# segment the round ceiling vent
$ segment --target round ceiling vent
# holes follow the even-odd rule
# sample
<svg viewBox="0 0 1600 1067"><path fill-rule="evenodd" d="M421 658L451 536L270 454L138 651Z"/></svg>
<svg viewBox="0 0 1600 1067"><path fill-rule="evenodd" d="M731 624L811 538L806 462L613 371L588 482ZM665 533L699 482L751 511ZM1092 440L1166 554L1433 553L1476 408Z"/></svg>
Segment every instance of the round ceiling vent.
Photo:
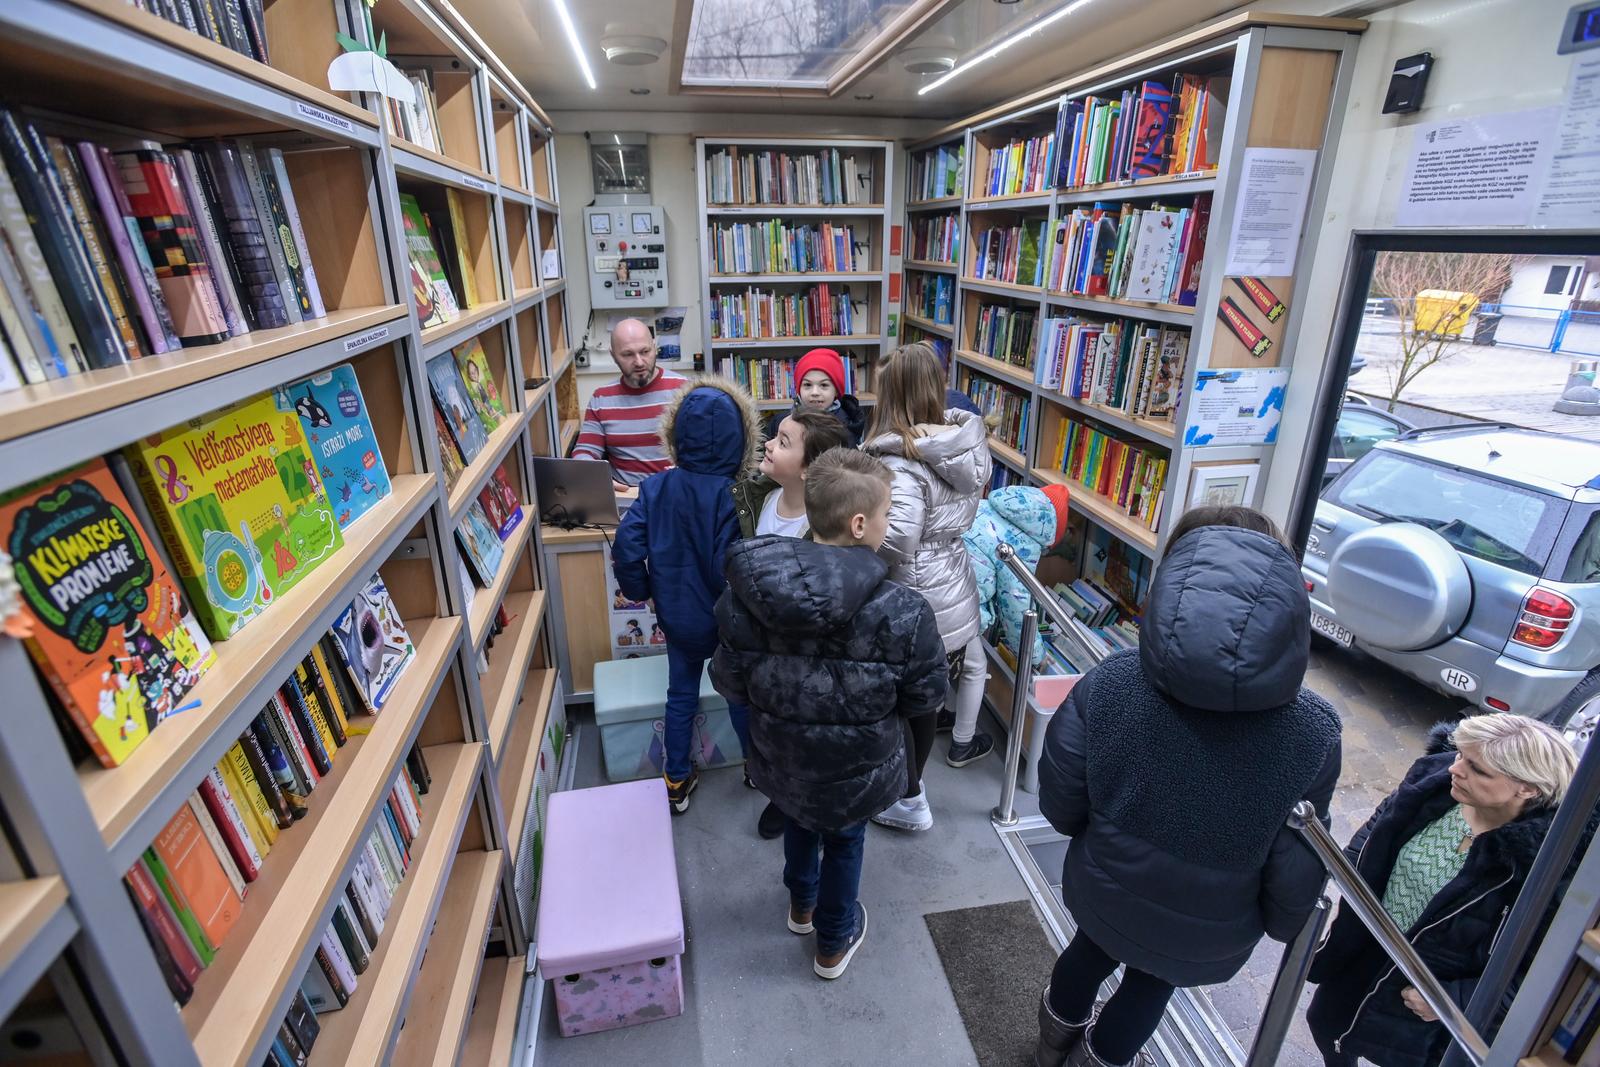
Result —
<svg viewBox="0 0 1600 1067"><path fill-rule="evenodd" d="M601 39L601 46L608 61L619 66L640 66L652 64L658 61L667 44L664 40L650 36L622 35L608 35Z"/></svg>
<svg viewBox="0 0 1600 1067"><path fill-rule="evenodd" d="M907 72L920 75L940 74L948 72L955 66L956 56L953 51L942 48L929 47L909 49L899 54L900 61Z"/></svg>

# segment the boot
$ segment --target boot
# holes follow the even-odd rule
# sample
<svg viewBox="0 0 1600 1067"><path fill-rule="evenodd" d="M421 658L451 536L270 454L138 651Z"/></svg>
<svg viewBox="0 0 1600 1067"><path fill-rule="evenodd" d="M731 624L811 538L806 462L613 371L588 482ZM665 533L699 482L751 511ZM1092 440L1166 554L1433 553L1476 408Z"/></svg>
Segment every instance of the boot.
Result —
<svg viewBox="0 0 1600 1067"><path fill-rule="evenodd" d="M1081 1039L1094 1017L1077 1023L1070 1023L1057 1016L1050 1006L1048 1001L1049 989L1048 985L1042 994L1039 1011L1039 1024L1040 1032L1034 1056L1034 1067L1062 1067L1067 1055L1081 1044Z"/></svg>
<svg viewBox="0 0 1600 1067"><path fill-rule="evenodd" d="M1124 1064L1114 1064L1102 1058L1091 1047L1093 1025L1092 1020L1083 1032L1082 1039L1078 1041L1066 1061L1065 1067L1154 1067L1154 1058L1143 1049L1139 1050L1130 1061Z"/></svg>

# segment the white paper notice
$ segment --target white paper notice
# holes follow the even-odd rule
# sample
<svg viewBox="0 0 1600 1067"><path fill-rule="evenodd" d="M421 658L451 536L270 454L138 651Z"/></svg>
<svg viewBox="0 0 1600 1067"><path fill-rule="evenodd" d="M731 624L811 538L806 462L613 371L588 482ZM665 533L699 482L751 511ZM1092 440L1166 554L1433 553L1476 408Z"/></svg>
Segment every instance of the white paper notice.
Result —
<svg viewBox="0 0 1600 1067"><path fill-rule="evenodd" d="M1600 222L1600 55L1576 58L1569 80L1565 110L1557 127L1549 171L1534 214L1535 225L1563 228L1592 228Z"/></svg>
<svg viewBox="0 0 1600 1067"><path fill-rule="evenodd" d="M1237 209L1227 251L1225 274L1231 276L1285 277L1292 276L1307 205L1316 156L1315 150L1250 147L1245 150Z"/></svg>
<svg viewBox="0 0 1600 1067"><path fill-rule="evenodd" d="M1416 127L1411 161L1397 207L1395 223L1404 226L1525 225L1530 221L1540 185L1549 164L1558 109L1554 107L1485 115Z"/></svg>

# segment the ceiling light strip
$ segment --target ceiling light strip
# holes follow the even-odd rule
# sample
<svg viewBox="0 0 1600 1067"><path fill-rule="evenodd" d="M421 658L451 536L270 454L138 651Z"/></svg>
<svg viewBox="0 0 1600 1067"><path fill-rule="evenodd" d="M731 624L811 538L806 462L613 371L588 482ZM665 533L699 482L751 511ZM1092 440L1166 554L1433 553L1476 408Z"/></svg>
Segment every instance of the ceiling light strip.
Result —
<svg viewBox="0 0 1600 1067"><path fill-rule="evenodd" d="M567 6L566 0L553 0L574 56L590 90L597 90L597 83Z"/></svg>
<svg viewBox="0 0 1600 1067"><path fill-rule="evenodd" d="M1053 24L1087 5L1092 0L1073 0L1060 8L1024 27L918 90L918 96L923 95L939 87L971 69L991 59L1020 41L1037 34Z"/></svg>

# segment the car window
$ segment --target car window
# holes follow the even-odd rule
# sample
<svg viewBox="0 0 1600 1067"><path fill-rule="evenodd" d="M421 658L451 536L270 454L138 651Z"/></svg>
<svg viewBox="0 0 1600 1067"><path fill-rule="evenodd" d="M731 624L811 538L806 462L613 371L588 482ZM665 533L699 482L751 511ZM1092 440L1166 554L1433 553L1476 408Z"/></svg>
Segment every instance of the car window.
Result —
<svg viewBox="0 0 1600 1067"><path fill-rule="evenodd" d="M1378 442L1392 439L1402 432L1395 423L1376 412L1345 407L1338 420L1336 433L1342 457L1354 460L1361 458Z"/></svg>
<svg viewBox="0 0 1600 1067"><path fill-rule="evenodd" d="M1576 541L1563 569L1560 580L1567 583L1579 583L1600 582L1600 508L1594 508Z"/></svg>
<svg viewBox="0 0 1600 1067"><path fill-rule="evenodd" d="M1568 502L1523 488L1381 449L1354 467L1329 495L1331 501L1380 521L1410 521L1428 527L1461 552L1529 575L1540 575L1567 510Z"/></svg>

